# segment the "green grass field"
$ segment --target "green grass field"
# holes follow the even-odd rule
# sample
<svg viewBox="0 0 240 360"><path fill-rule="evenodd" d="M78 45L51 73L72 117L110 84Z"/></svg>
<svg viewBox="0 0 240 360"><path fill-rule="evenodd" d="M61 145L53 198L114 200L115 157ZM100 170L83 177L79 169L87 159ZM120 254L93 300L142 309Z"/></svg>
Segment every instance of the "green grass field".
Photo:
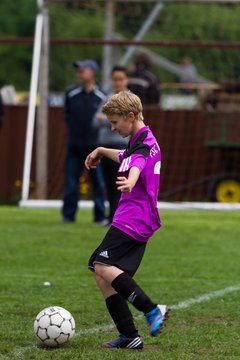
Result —
<svg viewBox="0 0 240 360"><path fill-rule="evenodd" d="M199 303L185 303L186 308L176 307L161 336L157 338L150 338L143 318L134 310L140 332L144 338L145 347L143 351L105 350L99 348L100 343L115 337L116 331L108 327L111 321L102 298L87 267L87 262L91 253L107 231L92 224L91 211L80 211L77 224L64 225L59 223L59 211L22 209L12 207L0 207L0 360L29 359L33 360L52 359L60 360L65 359L165 359L240 359L240 341L240 309L239 305L240 287L239 275L240 271L240 212L164 211L160 214L165 225L150 241L142 264L136 276L137 281L151 296L156 302L176 305L192 298L236 285L235 290L215 297L207 301L205 297L199 299ZM69 345L63 348L48 350L39 347L33 331L33 321L39 311L50 305L60 305L72 312L76 321L76 335ZM43 281L51 281L53 286L47 287L43 286Z"/></svg>

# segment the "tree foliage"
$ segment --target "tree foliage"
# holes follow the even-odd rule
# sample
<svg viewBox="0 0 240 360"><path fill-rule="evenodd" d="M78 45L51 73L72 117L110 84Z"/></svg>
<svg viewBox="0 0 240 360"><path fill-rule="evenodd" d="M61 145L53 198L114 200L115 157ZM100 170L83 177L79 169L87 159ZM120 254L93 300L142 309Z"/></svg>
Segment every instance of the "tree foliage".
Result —
<svg viewBox="0 0 240 360"><path fill-rule="evenodd" d="M1 60L0 65L0 86L7 84L13 84L20 89L27 89L29 86L31 66L31 61L32 47L28 45L0 45L0 56ZM34 32L34 28L36 9L35 1L24 0L18 1L20 2L5 0L1 0L0 5L0 15L1 19L0 36L32 36Z"/></svg>
<svg viewBox="0 0 240 360"><path fill-rule="evenodd" d="M240 37L240 5L205 5L188 3L179 5L173 4L165 5L158 18L144 39L179 41L183 40L220 41L239 41ZM102 2L89 0L79 2L79 6L59 5L54 4L50 6L50 29L52 37L79 38L102 38L103 34L105 17L104 6ZM212 80L220 80L224 78L239 78L240 71L239 50L204 49L175 47L171 48L163 47L159 48L155 47L151 50L179 64L185 54L191 56L201 75ZM74 75L72 63L75 59L95 58L101 66L102 52L102 47L89 44L89 46L52 45L50 49L50 90L63 91L66 86L74 81ZM32 56L32 45L0 45L1 64L0 69L0 87L4 84L14 84L18 90L28 90L30 79ZM6 0L1 0L0 5L1 23L0 36L33 36L35 20L37 11L35 0L22 0L18 2ZM134 37L154 5L150 2L132 3L123 3L119 2L116 6L115 19L115 31L130 39ZM161 69L156 69L163 81L176 81L175 77ZM120 53L125 52L122 47Z"/></svg>
<svg viewBox="0 0 240 360"><path fill-rule="evenodd" d="M85 9L67 8L63 6L57 6L50 8L51 28L51 33L53 37L76 38L102 38L103 34L104 20L104 14L102 8ZM73 61L77 59L92 58L96 60L101 65L102 50L101 46L94 46L90 44L87 46L73 46L69 45L59 46L52 46L50 53L50 85L51 89L63 90L69 83L74 82Z"/></svg>

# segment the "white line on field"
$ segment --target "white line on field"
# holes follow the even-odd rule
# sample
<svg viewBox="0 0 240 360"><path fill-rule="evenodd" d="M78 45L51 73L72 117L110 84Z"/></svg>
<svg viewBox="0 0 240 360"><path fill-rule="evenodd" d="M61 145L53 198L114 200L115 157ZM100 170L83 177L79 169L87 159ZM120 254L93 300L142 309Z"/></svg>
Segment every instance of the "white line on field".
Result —
<svg viewBox="0 0 240 360"><path fill-rule="evenodd" d="M16 346L10 354L6 355L0 355L0 360L9 360L18 359L22 359L24 360L24 355L26 352L27 351L32 348L36 348L37 347L36 343L29 343L28 345L24 347Z"/></svg>
<svg viewBox="0 0 240 360"><path fill-rule="evenodd" d="M173 309L178 310L185 309L195 304L197 304L212 300L212 299L220 297L232 292L240 291L240 283L229 287L201 295L197 297L192 298L171 306ZM16 347L9 355L3 356L0 355L0 360L11 360L14 358L11 356L17 356L18 359L24 359L24 354L30 349L36 347L36 343L32 343L24 347ZM75 335L76 336L87 334L93 334L99 332L106 332L111 330L115 328L114 324L109 323L107 324L100 325L93 328L78 331ZM142 319L142 315L138 315L135 319Z"/></svg>
<svg viewBox="0 0 240 360"><path fill-rule="evenodd" d="M239 284L232 286L219 290L204 294L197 297L192 298L171 306L174 310L178 310L185 309L195 304L202 303L210 300L216 298L223 296L228 293L235 292L240 290L240 284ZM97 332L106 332L115 328L114 324L104 324L103 325L88 329L78 331L74 336L78 336L86 334L93 334ZM142 318L142 315L138 315L135 319L139 319Z"/></svg>
<svg viewBox="0 0 240 360"><path fill-rule="evenodd" d="M172 306L175 309L179 310L187 308L194 304L205 302L210 300L216 298L223 296L228 293L234 292L240 290L240 285L238 284L233 286L227 287L223 289L215 291L205 294L201 295L197 297L188 299L189 300L184 301Z"/></svg>
<svg viewBox="0 0 240 360"><path fill-rule="evenodd" d="M161 201L157 203L159 209L168 210L198 210L231 211L236 211L240 210L240 203L224 203L202 202L165 202ZM21 200L18 205L23 208L37 208L42 209L49 208L55 209L62 207L63 201L61 200L36 200L30 199L32 200ZM78 202L78 206L82 209L92 209L94 205L93 201L86 200L82 200ZM108 202L105 202L105 206L108 207Z"/></svg>

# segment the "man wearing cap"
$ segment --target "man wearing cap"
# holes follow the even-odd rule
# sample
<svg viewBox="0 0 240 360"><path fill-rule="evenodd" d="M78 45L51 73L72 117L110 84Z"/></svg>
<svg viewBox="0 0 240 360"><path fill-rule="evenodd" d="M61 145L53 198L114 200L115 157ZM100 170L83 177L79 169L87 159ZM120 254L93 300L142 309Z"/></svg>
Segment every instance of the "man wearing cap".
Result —
<svg viewBox="0 0 240 360"><path fill-rule="evenodd" d="M93 125L93 119L101 104L105 100L105 96L96 84L96 77L98 70L98 64L93 60L86 60L82 61L75 61L73 64L76 69L76 76L77 84L67 89L65 96L65 117L68 127L68 145L65 170L66 178L65 189L62 212L62 219L63 223L74 222L76 215L78 201L79 187L79 177L83 171L85 158L98 144L98 131ZM90 172L90 178L92 186L94 205L94 222L104 223L105 218L104 195L104 183L100 166Z"/></svg>

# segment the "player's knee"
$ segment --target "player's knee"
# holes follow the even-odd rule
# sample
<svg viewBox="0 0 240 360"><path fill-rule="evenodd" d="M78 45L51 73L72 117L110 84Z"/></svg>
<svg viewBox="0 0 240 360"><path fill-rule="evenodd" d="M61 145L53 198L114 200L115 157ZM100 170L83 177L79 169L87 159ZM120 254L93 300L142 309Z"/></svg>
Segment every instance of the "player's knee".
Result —
<svg viewBox="0 0 240 360"><path fill-rule="evenodd" d="M107 270L107 266L100 264L95 264L95 273L96 275L104 278L104 274L105 275Z"/></svg>

